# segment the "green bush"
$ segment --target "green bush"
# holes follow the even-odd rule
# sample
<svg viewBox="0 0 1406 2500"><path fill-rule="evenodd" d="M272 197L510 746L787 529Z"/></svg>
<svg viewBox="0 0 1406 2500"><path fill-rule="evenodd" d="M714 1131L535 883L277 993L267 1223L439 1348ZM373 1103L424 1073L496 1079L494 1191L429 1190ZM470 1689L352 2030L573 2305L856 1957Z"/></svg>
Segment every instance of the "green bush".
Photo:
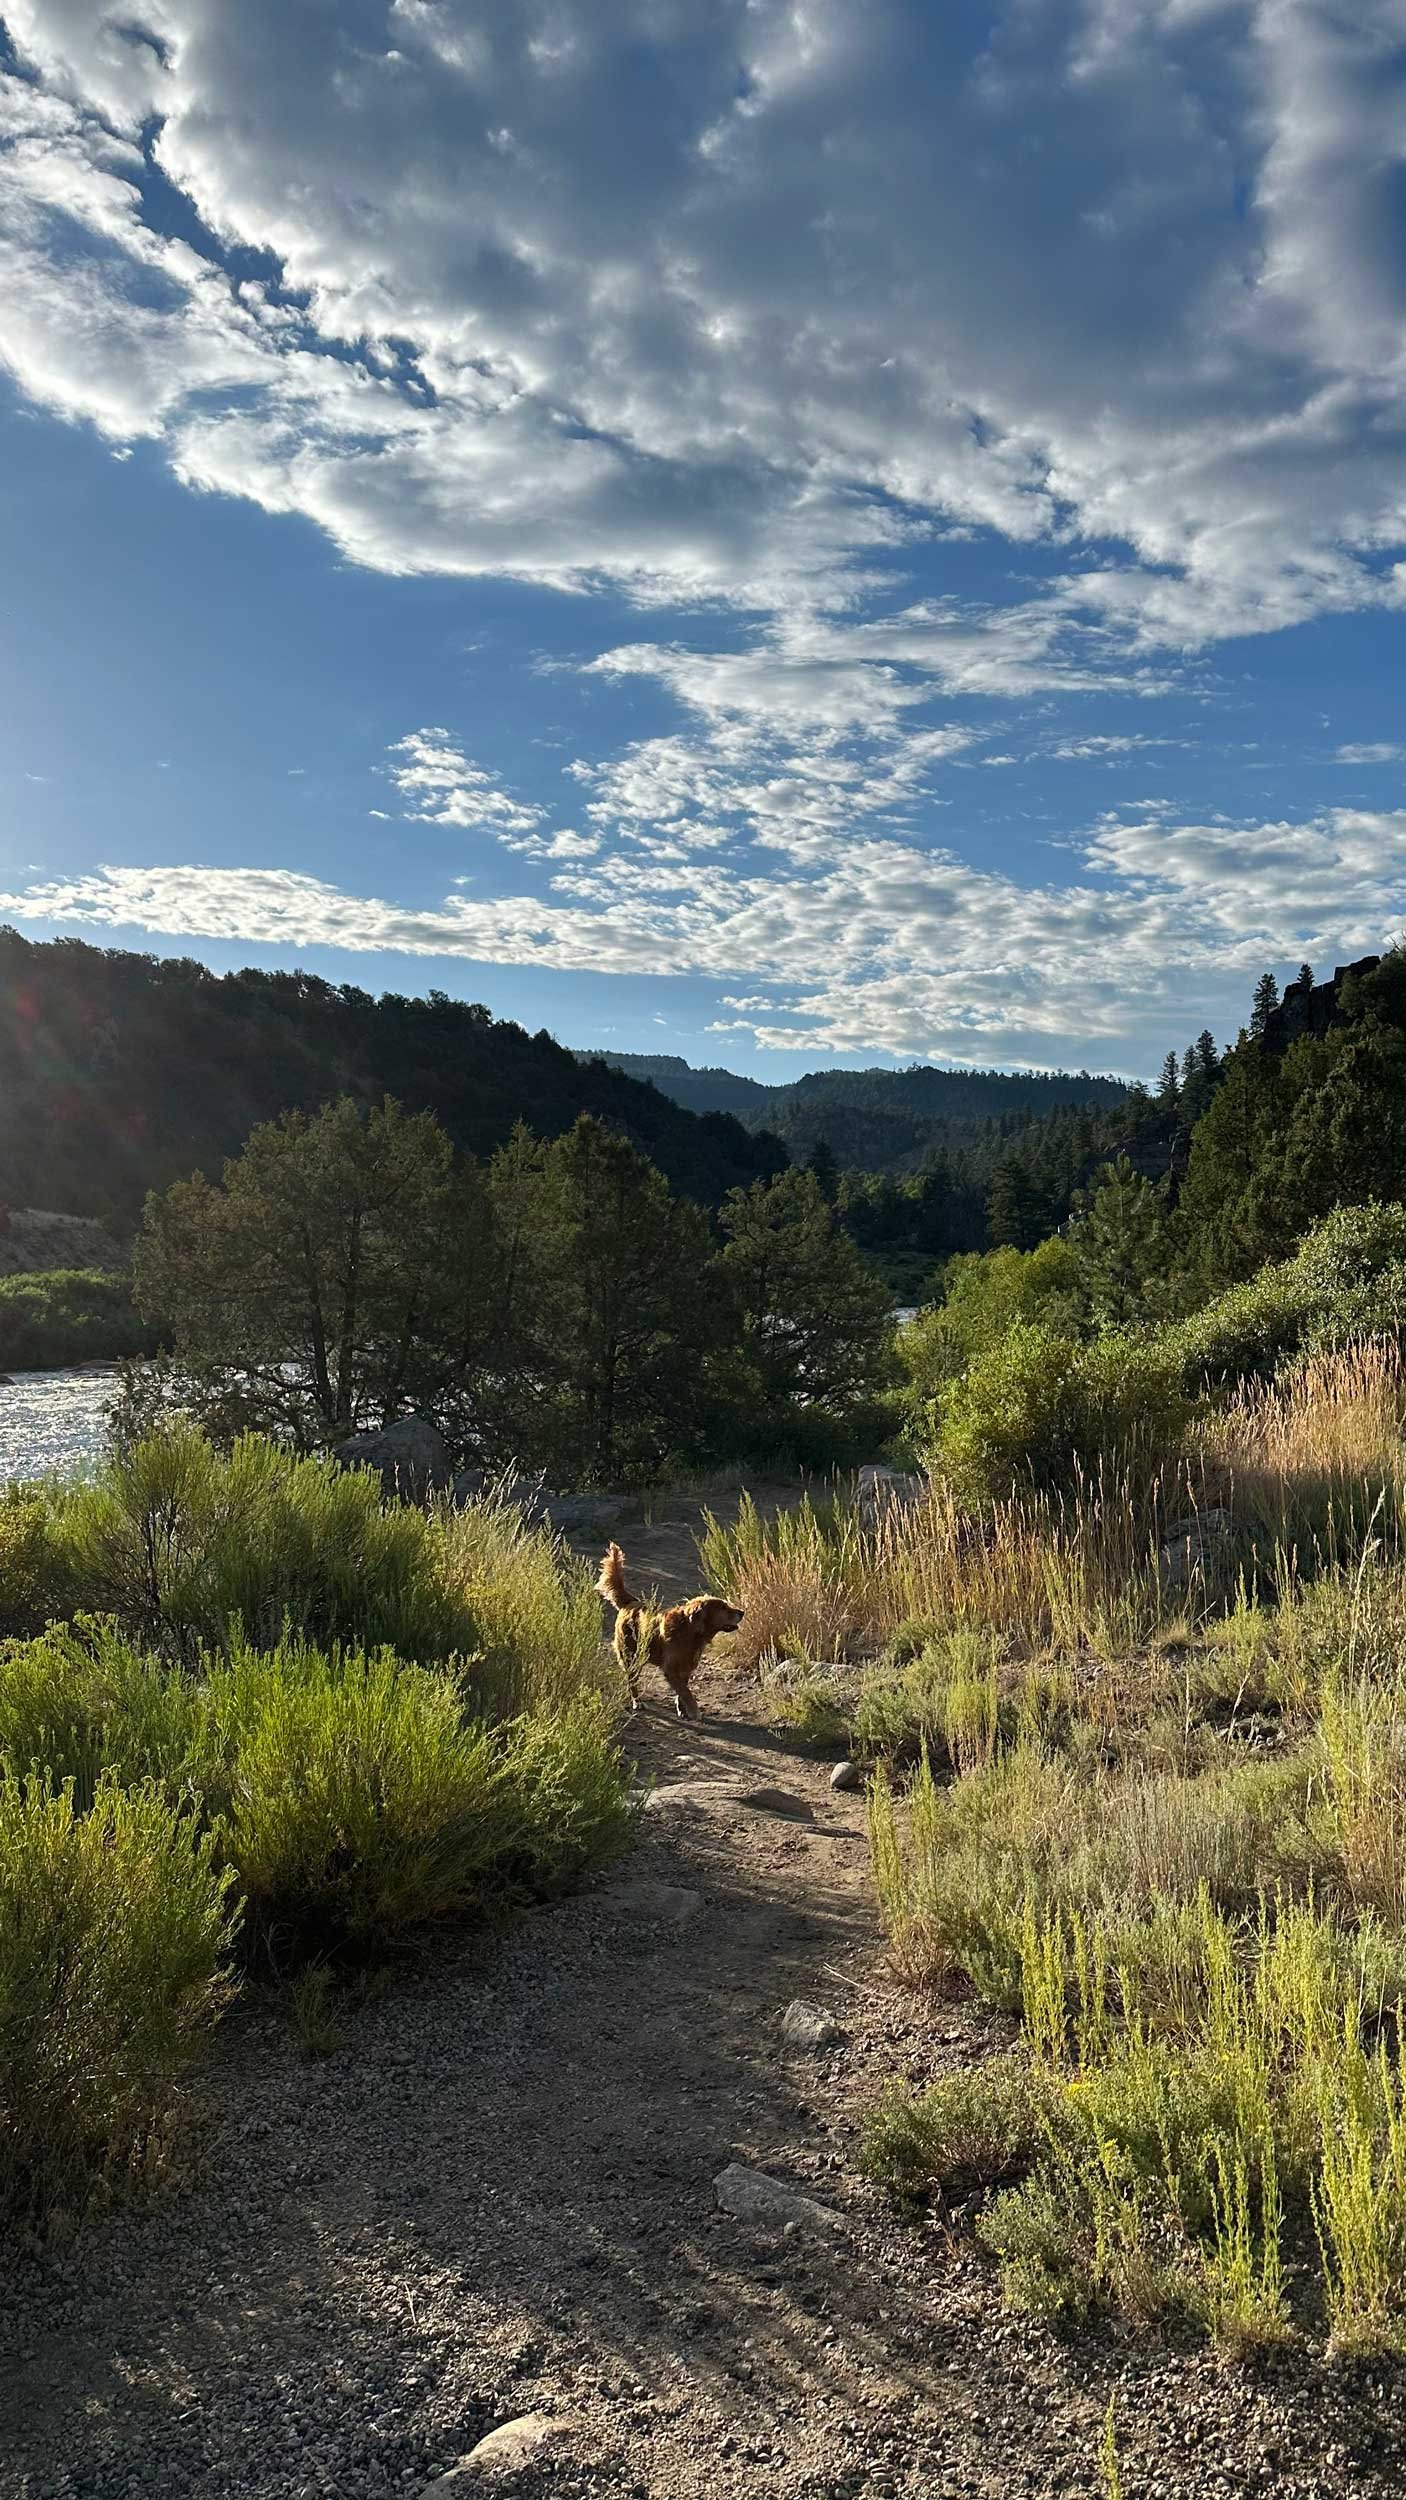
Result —
<svg viewBox="0 0 1406 2500"><path fill-rule="evenodd" d="M477 1647L473 1615L446 1577L434 1524L414 1507L384 1503L379 1478L320 1459L298 1458L269 1440L247 1434L223 1457L195 1431L176 1428L150 1435L111 1463L96 1481L69 1489L56 1516L56 1533L84 1605L118 1615L129 1628L186 1656L225 1641L236 1623L254 1643L276 1641L286 1624L311 1642L393 1646L401 1656L423 1659L470 1655Z"/></svg>
<svg viewBox="0 0 1406 2500"><path fill-rule="evenodd" d="M1366 1337L1386 1334L1401 1342L1406 1321L1406 1206L1374 1202L1335 1210L1309 1232L1291 1258L1264 1266L1254 1277L1227 1290L1194 1315L1159 1333L1158 1345L1188 1392L1270 1375L1283 1360L1299 1352L1324 1350Z"/></svg>
<svg viewBox="0 0 1406 2500"><path fill-rule="evenodd" d="M57 2207L79 2208L98 2174L124 2172L150 2157L168 2106L172 2085L225 1994L225 1963L234 1928L230 1877L217 1871L211 1840L155 1790L101 1783L88 1814L77 1813L71 1794L41 1779L26 1781L0 1775L0 2213L37 2223Z"/></svg>
<svg viewBox="0 0 1406 2500"><path fill-rule="evenodd" d="M861 2161L867 2174L901 2199L917 2201L941 2192L958 2197L1006 2183L1031 2168L1048 2143L1055 2098L1046 2079L1024 2053L1018 2052L943 2076L919 2095L897 2089L889 2094L867 2123Z"/></svg>
<svg viewBox="0 0 1406 2500"><path fill-rule="evenodd" d="M1171 1364L1155 1341L1111 1332L1082 1346L1042 1326L1018 1321L946 1391L939 1404L934 1465L962 1500L980 1502L1027 1489L1061 1491L1109 1466L1120 1473L1154 1468L1176 1449L1188 1416Z"/></svg>
<svg viewBox="0 0 1406 2500"><path fill-rule="evenodd" d="M126 1786L157 1780L173 1803L203 1799L208 1782L202 1765L209 1721L206 1691L182 1672L135 1649L110 1621L82 1619L75 1625L54 1624L43 1635L0 1648L0 1764L20 1775L35 1773L72 1788L75 1812L89 1811L105 1774Z"/></svg>
<svg viewBox="0 0 1406 2500"><path fill-rule="evenodd" d="M527 1528L518 1509L491 1493L460 1510L446 1509L435 1514L431 1540L446 1586L473 1627L473 1646L478 1655L471 1686L478 1706L501 1717L565 1708L582 1692L614 1691L623 1703L623 1687L602 1646L600 1604L594 1588L594 1575L549 1534Z"/></svg>
<svg viewBox="0 0 1406 2500"><path fill-rule="evenodd" d="M103 1271L73 1269L0 1276L0 1370L59 1368L90 1361L115 1361L153 1352L157 1333L135 1312L128 1279Z"/></svg>
<svg viewBox="0 0 1406 2500"><path fill-rule="evenodd" d="M0 1491L0 1636L30 1633L69 1611L75 1595L74 1574L54 1503L45 1491L14 1484Z"/></svg>
<svg viewBox="0 0 1406 2500"><path fill-rule="evenodd" d="M391 1654L321 1653L289 1640L267 1655L243 1650L211 1671L204 1695L211 1736L204 1762L205 1808L247 1903L250 1922L277 1961L344 1944L363 1950L383 1947L407 1928L463 1916L480 1907L513 1835L502 1748L485 1726L466 1723L457 1687L444 1675L400 1662Z"/></svg>
<svg viewBox="0 0 1406 2500"><path fill-rule="evenodd" d="M357 1650L322 1652L289 1637L268 1653L238 1644L195 1676L136 1650L110 1623L80 1622L0 1652L0 1764L71 1786L75 1812L90 1806L108 1780L159 1785L171 1806L194 1812L248 1904L248 1940L279 1967L317 1951L378 1951L410 1928L473 1915L510 1898L562 1892L624 1845L629 1822L625 1773L606 1703L586 1694L560 1709L497 1726L470 1714L462 1685L444 1672Z"/></svg>
<svg viewBox="0 0 1406 2500"><path fill-rule="evenodd" d="M920 1414L1017 1324L1037 1325L1070 1339L1081 1333L1084 1316L1079 1260L1068 1240L1055 1235L1028 1252L1005 1246L986 1253L963 1253L949 1259L941 1272L938 1297L898 1334L897 1351L911 1407Z"/></svg>

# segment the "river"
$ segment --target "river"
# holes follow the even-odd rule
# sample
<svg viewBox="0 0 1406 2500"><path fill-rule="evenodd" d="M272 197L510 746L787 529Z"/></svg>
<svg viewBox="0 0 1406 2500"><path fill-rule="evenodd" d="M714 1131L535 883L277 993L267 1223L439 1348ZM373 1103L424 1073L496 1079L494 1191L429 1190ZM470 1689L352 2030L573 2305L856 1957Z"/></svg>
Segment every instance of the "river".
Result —
<svg viewBox="0 0 1406 2500"><path fill-rule="evenodd" d="M102 1454L106 1425L106 1409L118 1383L116 1371L106 1366L66 1370L19 1373L0 1383L0 1486L8 1480L52 1473L72 1474L95 1462Z"/></svg>

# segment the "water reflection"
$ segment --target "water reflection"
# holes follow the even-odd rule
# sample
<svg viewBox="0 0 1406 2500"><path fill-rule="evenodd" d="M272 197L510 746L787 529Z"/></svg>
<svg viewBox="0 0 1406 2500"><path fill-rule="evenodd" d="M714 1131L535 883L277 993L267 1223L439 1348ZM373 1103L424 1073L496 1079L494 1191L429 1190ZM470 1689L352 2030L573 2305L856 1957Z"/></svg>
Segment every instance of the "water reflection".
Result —
<svg viewBox="0 0 1406 2500"><path fill-rule="evenodd" d="M107 1407L117 1387L117 1372L107 1367L15 1374L0 1383L0 1481L55 1472L72 1473L101 1457L105 1435Z"/></svg>

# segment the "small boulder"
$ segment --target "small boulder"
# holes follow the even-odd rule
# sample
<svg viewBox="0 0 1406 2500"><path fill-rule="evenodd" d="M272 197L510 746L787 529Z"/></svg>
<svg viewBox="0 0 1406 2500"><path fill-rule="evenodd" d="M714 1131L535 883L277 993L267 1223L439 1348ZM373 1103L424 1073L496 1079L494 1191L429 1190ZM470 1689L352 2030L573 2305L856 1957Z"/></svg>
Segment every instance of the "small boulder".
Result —
<svg viewBox="0 0 1406 2500"><path fill-rule="evenodd" d="M463 1507L481 1496L486 1489L488 1482L486 1471L481 1468L468 1468L455 1473L450 1486L450 1497L455 1507Z"/></svg>
<svg viewBox="0 0 1406 2500"><path fill-rule="evenodd" d="M419 2500L463 2500L463 2496L486 2485L502 2484L549 2453L568 2444L583 2427L572 2417L558 2417L536 2411L507 2422L481 2440L464 2459L422 2489Z"/></svg>
<svg viewBox="0 0 1406 2500"><path fill-rule="evenodd" d="M365 1431L352 1436L336 1448L335 1456L344 1467L371 1469L379 1474L385 1491L406 1501L422 1502L432 1493L448 1490L454 1478L448 1444L437 1428L425 1418L411 1414L378 1431Z"/></svg>
<svg viewBox="0 0 1406 2500"><path fill-rule="evenodd" d="M802 2193L760 2171L732 2162L713 2181L717 2206L737 2220L760 2222L778 2230L790 2226L817 2234L835 2234L844 2228L842 2217Z"/></svg>
<svg viewBox="0 0 1406 2500"><path fill-rule="evenodd" d="M1163 1577L1172 1590L1186 1590L1195 1584L1215 1577L1228 1566L1236 1540L1236 1523L1230 1510L1215 1506L1167 1526L1159 1547L1159 1563Z"/></svg>
<svg viewBox="0 0 1406 2500"><path fill-rule="evenodd" d="M842 2036L839 2026L823 2007L798 1999L788 2004L782 2017L781 2032L783 2043L790 2048L808 2051L823 2049L837 2044Z"/></svg>
<svg viewBox="0 0 1406 2500"><path fill-rule="evenodd" d="M750 1810L797 1822L814 1822L814 1810L806 1798L776 1786L765 1786L756 1789L739 1791L738 1802Z"/></svg>
<svg viewBox="0 0 1406 2500"><path fill-rule="evenodd" d="M862 1518L871 1525L887 1513L913 1507L925 1498L928 1489L926 1479L918 1473L898 1470L883 1466L866 1466L859 1470L856 1489L857 1504Z"/></svg>
<svg viewBox="0 0 1406 2500"><path fill-rule="evenodd" d="M843 1792L858 1790L863 1784L863 1773L860 1764L852 1759L846 1759L836 1764L831 1772L829 1784L832 1791Z"/></svg>

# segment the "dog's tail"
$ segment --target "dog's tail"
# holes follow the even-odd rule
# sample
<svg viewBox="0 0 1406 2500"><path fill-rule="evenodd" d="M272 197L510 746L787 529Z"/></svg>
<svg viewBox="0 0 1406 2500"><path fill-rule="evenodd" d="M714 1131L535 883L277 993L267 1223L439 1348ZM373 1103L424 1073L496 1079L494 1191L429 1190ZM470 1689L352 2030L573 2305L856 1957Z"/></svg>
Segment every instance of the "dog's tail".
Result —
<svg viewBox="0 0 1406 2500"><path fill-rule="evenodd" d="M607 1549L596 1585L597 1593L610 1602L618 1612L641 1609L643 1601L629 1588L624 1576L624 1554L618 1543L612 1542Z"/></svg>

